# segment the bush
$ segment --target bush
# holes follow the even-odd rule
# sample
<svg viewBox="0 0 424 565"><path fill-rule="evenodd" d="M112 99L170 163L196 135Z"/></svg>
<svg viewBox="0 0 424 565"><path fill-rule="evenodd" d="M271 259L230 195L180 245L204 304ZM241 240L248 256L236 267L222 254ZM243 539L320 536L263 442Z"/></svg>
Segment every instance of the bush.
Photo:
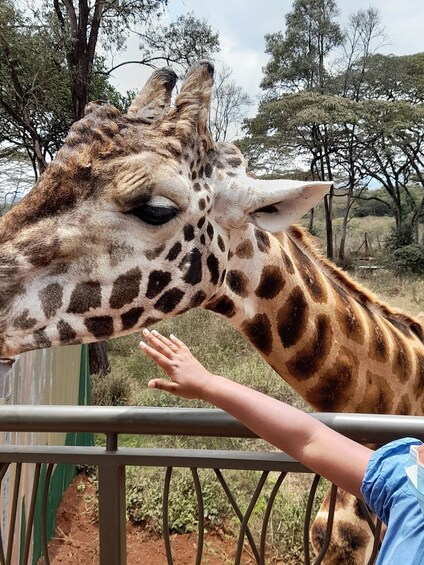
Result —
<svg viewBox="0 0 424 565"><path fill-rule="evenodd" d="M411 244L394 250L391 256L387 260L390 267L393 270L398 274L403 275L407 274L420 275L424 275L424 246L417 244Z"/></svg>
<svg viewBox="0 0 424 565"><path fill-rule="evenodd" d="M91 375L91 384L92 404L100 406L123 406L132 404L134 393L134 381L126 374L119 371L113 371L103 375Z"/></svg>

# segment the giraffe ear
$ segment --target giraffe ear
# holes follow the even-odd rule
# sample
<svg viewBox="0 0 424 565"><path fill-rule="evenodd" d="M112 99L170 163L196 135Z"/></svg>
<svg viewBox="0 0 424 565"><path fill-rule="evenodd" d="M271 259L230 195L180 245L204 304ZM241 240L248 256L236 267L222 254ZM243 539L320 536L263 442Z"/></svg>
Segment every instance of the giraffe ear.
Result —
<svg viewBox="0 0 424 565"><path fill-rule="evenodd" d="M177 81L177 74L170 68L166 67L153 72L151 76L141 91L137 95L132 102L128 110L128 116L142 118L149 122L153 121L156 117L163 113L166 108L170 105L172 91Z"/></svg>
<svg viewBox="0 0 424 565"><path fill-rule="evenodd" d="M250 221L259 227L271 232L279 232L296 222L322 199L328 192L332 186L332 182L305 182L289 180L265 180L248 178L248 182L251 198L249 209L245 212L249 213Z"/></svg>

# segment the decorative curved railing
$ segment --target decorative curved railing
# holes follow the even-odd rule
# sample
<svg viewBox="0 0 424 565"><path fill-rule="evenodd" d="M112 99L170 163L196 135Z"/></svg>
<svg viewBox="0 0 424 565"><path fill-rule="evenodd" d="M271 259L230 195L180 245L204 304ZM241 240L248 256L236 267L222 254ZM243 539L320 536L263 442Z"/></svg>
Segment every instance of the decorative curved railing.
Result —
<svg viewBox="0 0 424 565"><path fill-rule="evenodd" d="M197 500L198 520L198 540L195 564L202 563L204 520L202 490L198 474L199 469L213 469L240 522L237 550L234 563L240 564L244 541L247 537L252 554L259 565L266 564L265 548L268 523L276 496L288 473L311 472L282 452L147 448L118 448L119 434L233 437L256 437L251 432L226 413L215 409L203 409L51 406L3 406L0 410L0 432L93 432L106 434L106 447L47 446L35 445L0 445L0 489L7 475L13 483L8 521L0 523L0 565L33 563L30 556L31 538L38 492L42 492L42 522L44 563L49 565L47 521L49 486L55 464L63 463L94 465L98 470L100 565L126 565L126 530L125 467L132 465L144 467L163 467L167 469L163 500L163 523L164 541L168 564L173 563L168 523L169 497L173 469L179 467L191 468ZM349 437L362 443L381 444L400 437L411 436L424 439L424 417L358 415L354 414L313 414L316 418ZM34 478L21 554L18 558L13 547L22 465L35 464ZM263 471L246 512L241 511L222 473L222 469L251 470ZM249 518L270 472L279 473L265 509L259 541L255 539L249 527ZM309 533L313 502L319 479L316 475L311 488L304 521L304 558L307 565L311 563ZM337 488L333 485L326 536L320 555L312 563L322 563L330 541ZM374 563L379 547L380 527L368 514L368 522L376 541L368 564ZM362 504L364 512L369 512Z"/></svg>

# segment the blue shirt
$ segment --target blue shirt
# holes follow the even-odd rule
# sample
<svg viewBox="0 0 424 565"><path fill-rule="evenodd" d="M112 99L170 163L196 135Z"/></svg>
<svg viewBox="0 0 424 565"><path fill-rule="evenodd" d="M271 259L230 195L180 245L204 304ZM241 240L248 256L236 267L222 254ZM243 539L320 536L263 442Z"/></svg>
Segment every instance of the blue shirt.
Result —
<svg viewBox="0 0 424 565"><path fill-rule="evenodd" d="M416 498L409 488L405 468L410 464L409 457L409 449L411 445L423 443L417 439L405 438L390 443L377 450L371 457L362 484L361 490L367 504L387 526L387 531L385 535L376 565L424 565L424 518Z"/></svg>

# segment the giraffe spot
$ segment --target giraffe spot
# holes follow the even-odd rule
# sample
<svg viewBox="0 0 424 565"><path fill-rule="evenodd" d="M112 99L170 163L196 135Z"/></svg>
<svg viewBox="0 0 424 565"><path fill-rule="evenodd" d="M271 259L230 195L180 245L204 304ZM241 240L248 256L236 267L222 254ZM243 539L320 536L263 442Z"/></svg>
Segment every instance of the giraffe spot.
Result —
<svg viewBox="0 0 424 565"><path fill-rule="evenodd" d="M354 372L356 375L356 367L352 367L349 363L343 360L337 360L330 370L325 373L325 382L321 382L307 393L305 399L315 408L324 411L335 411L342 410L347 400L351 395L351 387L353 380Z"/></svg>
<svg viewBox="0 0 424 565"><path fill-rule="evenodd" d="M129 310L121 315L122 330L127 330L133 328L138 322L140 318L144 311L143 307L134 307Z"/></svg>
<svg viewBox="0 0 424 565"><path fill-rule="evenodd" d="M144 325L146 327L152 326L153 325L160 321L160 318L154 317L150 316L152 317L149 317L145 320Z"/></svg>
<svg viewBox="0 0 424 565"><path fill-rule="evenodd" d="M47 348L51 347L52 344L45 331L45 328L39 328L41 329L35 331L33 335L36 348Z"/></svg>
<svg viewBox="0 0 424 565"><path fill-rule="evenodd" d="M349 338L359 344L363 344L364 340L364 329L361 321L355 312L351 299L341 287L333 281L331 281L333 292L334 290L334 299L336 303L336 315L341 331Z"/></svg>
<svg viewBox="0 0 424 565"><path fill-rule="evenodd" d="M338 532L341 540L345 542L350 552L354 552L362 548L366 547L369 541L370 536L364 529L357 526L350 522L344 521L338 521Z"/></svg>
<svg viewBox="0 0 424 565"><path fill-rule="evenodd" d="M254 232L256 237L257 245L259 251L266 253L269 251L270 247L270 239L268 234L264 231L258 228L255 228Z"/></svg>
<svg viewBox="0 0 424 565"><path fill-rule="evenodd" d="M204 302L206 298L206 294L204 291L200 290L201 291L196 292L194 296L191 298L189 306L191 308L195 308L201 306L203 302Z"/></svg>
<svg viewBox="0 0 424 565"><path fill-rule="evenodd" d="M164 293L156 303L154 306L156 309L164 313L168 313L174 310L178 305L181 301L185 294L185 293L178 288L172 288Z"/></svg>
<svg viewBox="0 0 424 565"><path fill-rule="evenodd" d="M401 415L410 415L412 412L412 408L411 403L409 399L406 394L404 394L401 399L396 409L395 413Z"/></svg>
<svg viewBox="0 0 424 565"><path fill-rule="evenodd" d="M203 235L202 233L199 240L200 242L203 246L204 246L206 242L205 237L204 233Z"/></svg>
<svg viewBox="0 0 424 565"><path fill-rule="evenodd" d="M226 281L230 289L236 294L242 297L246 297L248 293L248 286L249 280L247 276L243 272L236 270L229 270L226 276Z"/></svg>
<svg viewBox="0 0 424 565"><path fill-rule="evenodd" d="M189 284L194 286L200 282L202 278L202 264L201 255L200 251L196 247L193 250L186 254L179 265L179 269L184 273L183 280Z"/></svg>
<svg viewBox="0 0 424 565"><path fill-rule="evenodd" d="M39 292L39 296L44 313L47 319L48 319L55 315L57 311L62 305L63 294L63 290L61 285L57 283L53 283L48 285L43 289Z"/></svg>
<svg viewBox="0 0 424 565"><path fill-rule="evenodd" d="M45 233L33 234L32 239L26 241L18 242L16 246L34 267L45 267L51 263L56 255L59 248L59 242L57 238L48 238Z"/></svg>
<svg viewBox="0 0 424 565"><path fill-rule="evenodd" d="M394 349L392 370L394 374L398 377L400 382L403 383L407 381L412 373L412 361L410 355L406 349L402 339L400 335L399 335L393 330L392 335L396 345Z"/></svg>
<svg viewBox="0 0 424 565"><path fill-rule="evenodd" d="M236 311L234 302L229 298L225 296L216 298L209 301L205 306L206 309L213 311L217 313L225 316L229 318L233 317L235 315Z"/></svg>
<svg viewBox="0 0 424 565"><path fill-rule="evenodd" d="M267 355L272 351L272 331L270 322L266 314L256 314L253 318L243 323L241 327L242 331L251 342L258 350Z"/></svg>
<svg viewBox="0 0 424 565"><path fill-rule="evenodd" d="M195 182L193 185L194 191L198 192L201 191L201 184L200 186L199 182Z"/></svg>
<svg viewBox="0 0 424 565"><path fill-rule="evenodd" d="M112 309L119 309L126 305L131 303L139 294L142 275L141 271L138 267L128 271L122 275L118 276L113 285L111 294L109 304Z"/></svg>
<svg viewBox="0 0 424 565"><path fill-rule="evenodd" d="M376 316L369 309L365 307L364 310L369 319L370 341L369 354L371 358L382 362L386 362L388 358L388 347L385 336L381 328Z"/></svg>
<svg viewBox="0 0 424 565"><path fill-rule="evenodd" d="M215 286L218 282L219 278L219 262L215 255L214 254L210 254L207 258L207 259L206 263L210 273L210 280Z"/></svg>
<svg viewBox="0 0 424 565"><path fill-rule="evenodd" d="M180 242L176 242L171 248L168 253L165 259L169 261L173 261L177 258L180 253L182 249L182 245Z"/></svg>
<svg viewBox="0 0 424 565"><path fill-rule="evenodd" d="M219 286L221 286L224 282L226 275L227 271L228 270L224 269L221 274L220 280L219 282Z"/></svg>
<svg viewBox="0 0 424 565"><path fill-rule="evenodd" d="M395 400L394 393L388 382L386 377L367 370L366 375L366 391L363 400L359 403L355 409L355 412L366 413L389 414L393 413L394 411L393 401Z"/></svg>
<svg viewBox="0 0 424 565"><path fill-rule="evenodd" d="M157 296L170 282L172 277L170 273L165 271L155 270L149 274L148 283L146 294L147 298L151 299Z"/></svg>
<svg viewBox="0 0 424 565"><path fill-rule="evenodd" d="M229 166L234 168L238 167L242 164L242 160L240 158L236 158L235 157L227 159L227 162Z"/></svg>
<svg viewBox="0 0 424 565"><path fill-rule="evenodd" d="M205 166L201 165L198 170L198 176L199 178L203 177L204 173L204 167Z"/></svg>
<svg viewBox="0 0 424 565"><path fill-rule="evenodd" d="M13 325L16 328L24 330L28 330L32 328L36 325L37 321L35 318L30 317L28 308L26 309L14 320Z"/></svg>
<svg viewBox="0 0 424 565"><path fill-rule="evenodd" d="M153 250L145 252L145 255L148 260L153 260L157 258L163 251L165 247L165 244L162 244Z"/></svg>
<svg viewBox="0 0 424 565"><path fill-rule="evenodd" d="M314 374L318 372L331 350L333 333L331 327L329 317L324 315L319 315L316 320L316 333L313 339L311 339L307 346L298 352L287 364L291 372L297 380L302 381L311 378Z"/></svg>
<svg viewBox="0 0 424 565"><path fill-rule="evenodd" d="M192 225L190 224L186 224L183 229L183 232L185 241L190 241L194 239L194 229Z"/></svg>
<svg viewBox="0 0 424 565"><path fill-rule="evenodd" d="M254 251L253 246L250 240L245 240L236 247L235 253L239 258L244 259L249 259L253 257Z"/></svg>
<svg viewBox="0 0 424 565"><path fill-rule="evenodd" d="M223 239L221 235L219 233L217 240L218 245L221 251L224 252L225 252L225 244Z"/></svg>
<svg viewBox="0 0 424 565"><path fill-rule="evenodd" d="M96 317L91 317L84 320L85 325L90 333L98 339L104 339L112 336L114 331L113 319L109 316L98 316Z"/></svg>
<svg viewBox="0 0 424 565"><path fill-rule="evenodd" d="M56 276L66 274L69 269L69 265L65 264L67 263L60 262L52 266L52 267L49 271L49 275L52 276Z"/></svg>
<svg viewBox="0 0 424 565"><path fill-rule="evenodd" d="M209 163L211 162L207 162L205 165L204 170L205 176L208 178L210 178L212 174L213 169L211 164Z"/></svg>
<svg viewBox="0 0 424 565"><path fill-rule="evenodd" d="M286 348L290 347L297 343L302 336L306 327L309 308L303 293L297 285L293 289L283 307L277 312L277 329L282 345Z"/></svg>
<svg viewBox="0 0 424 565"><path fill-rule="evenodd" d="M201 198L198 203L199 209L200 210L202 211L205 210L206 206L206 202L205 199Z"/></svg>
<svg viewBox="0 0 424 565"><path fill-rule="evenodd" d="M211 242L214 236L214 229L211 223L208 222L207 229L207 233L209 237L210 241L211 239Z"/></svg>
<svg viewBox="0 0 424 565"><path fill-rule="evenodd" d="M290 258L284 250L285 249L281 248L281 256L283 260L285 266L287 270L290 274L294 274L295 273L295 269L293 264Z"/></svg>
<svg viewBox="0 0 424 565"><path fill-rule="evenodd" d="M71 295L70 301L67 312L78 314L87 312L91 309L97 308L101 306L101 288L99 282L87 281L76 285Z"/></svg>
<svg viewBox="0 0 424 565"><path fill-rule="evenodd" d="M415 377L415 381L413 387L413 389L415 396L421 396L424 388L424 356L418 352L416 355L417 371Z"/></svg>
<svg viewBox="0 0 424 565"><path fill-rule="evenodd" d="M276 297L280 292L284 286L285 282L283 278L279 267L272 265L268 265L263 269L258 287L256 288L255 293L259 298L267 299L271 299Z"/></svg>
<svg viewBox="0 0 424 565"><path fill-rule="evenodd" d="M297 269L307 288L312 298L315 302L322 303L326 301L327 297L327 293L323 282L320 281L320 278L324 278L319 273L317 267L313 264L311 260L298 246L291 241L292 257L295 262Z"/></svg>
<svg viewBox="0 0 424 565"><path fill-rule="evenodd" d="M197 178L197 171L193 170L191 175L191 179L194 180Z"/></svg>
<svg viewBox="0 0 424 565"><path fill-rule="evenodd" d="M57 324L57 328L59 336L61 343L65 343L69 344L70 342L74 342L74 341L77 336L77 335L74 329L68 323L63 320L60 320Z"/></svg>
<svg viewBox="0 0 424 565"><path fill-rule="evenodd" d="M205 223L206 219L204 216L200 218L197 224L197 226L200 230L202 228Z"/></svg>

